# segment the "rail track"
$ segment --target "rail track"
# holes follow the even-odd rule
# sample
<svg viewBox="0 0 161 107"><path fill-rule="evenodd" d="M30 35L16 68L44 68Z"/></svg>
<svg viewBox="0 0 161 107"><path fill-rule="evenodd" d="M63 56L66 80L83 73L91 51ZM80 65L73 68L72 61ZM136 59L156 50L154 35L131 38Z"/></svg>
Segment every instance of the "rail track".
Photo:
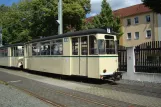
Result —
<svg viewBox="0 0 161 107"><path fill-rule="evenodd" d="M75 98L73 99L78 99L86 103L89 103L94 104L98 106L107 107L112 107L114 106L110 106L106 104L104 103L106 102L98 101L91 99L85 98L78 95L62 91L54 89L51 89L51 90L56 92L57 93L65 96ZM44 102L49 104L55 107L67 107L67 105L65 105L58 103L54 101L52 101L46 98L42 97L39 95L38 95L35 93L23 88L17 86L5 81L2 81L1 83L10 85L11 86L28 94L39 99Z"/></svg>

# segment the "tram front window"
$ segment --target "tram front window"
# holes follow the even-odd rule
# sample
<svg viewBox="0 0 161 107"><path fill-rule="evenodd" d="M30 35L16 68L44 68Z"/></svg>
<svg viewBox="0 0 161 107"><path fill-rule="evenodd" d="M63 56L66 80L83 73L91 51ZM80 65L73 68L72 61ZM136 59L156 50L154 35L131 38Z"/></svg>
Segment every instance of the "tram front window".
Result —
<svg viewBox="0 0 161 107"><path fill-rule="evenodd" d="M115 41L113 40L106 40L106 53L109 54L115 54L116 53L115 50Z"/></svg>
<svg viewBox="0 0 161 107"><path fill-rule="evenodd" d="M99 54L116 54L117 52L116 46L117 48L116 44L117 45L115 41L113 40L98 40L98 50Z"/></svg>
<svg viewBox="0 0 161 107"><path fill-rule="evenodd" d="M106 53L105 50L105 40L98 40L98 50L99 54L105 54Z"/></svg>

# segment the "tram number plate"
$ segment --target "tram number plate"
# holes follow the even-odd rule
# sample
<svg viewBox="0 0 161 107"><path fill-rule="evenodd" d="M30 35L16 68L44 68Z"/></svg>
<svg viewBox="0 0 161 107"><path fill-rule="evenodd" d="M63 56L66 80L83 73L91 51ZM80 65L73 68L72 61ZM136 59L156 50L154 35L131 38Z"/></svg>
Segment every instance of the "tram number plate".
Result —
<svg viewBox="0 0 161 107"><path fill-rule="evenodd" d="M64 42L68 42L68 38L64 38Z"/></svg>

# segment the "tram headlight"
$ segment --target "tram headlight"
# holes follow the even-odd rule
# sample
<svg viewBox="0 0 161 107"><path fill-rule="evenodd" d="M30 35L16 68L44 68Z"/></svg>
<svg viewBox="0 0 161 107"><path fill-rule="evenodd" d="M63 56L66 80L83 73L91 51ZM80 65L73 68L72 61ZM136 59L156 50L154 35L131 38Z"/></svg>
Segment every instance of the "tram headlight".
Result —
<svg viewBox="0 0 161 107"><path fill-rule="evenodd" d="M105 69L104 68L103 73L106 73L107 70Z"/></svg>

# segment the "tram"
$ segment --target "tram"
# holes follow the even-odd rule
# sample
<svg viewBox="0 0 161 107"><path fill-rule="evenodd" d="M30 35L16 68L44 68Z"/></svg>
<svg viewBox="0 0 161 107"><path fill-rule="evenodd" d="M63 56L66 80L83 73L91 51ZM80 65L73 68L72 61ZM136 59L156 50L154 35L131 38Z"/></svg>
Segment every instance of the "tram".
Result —
<svg viewBox="0 0 161 107"><path fill-rule="evenodd" d="M120 80L122 77L121 73L118 70L118 63L117 42L116 35L112 33L107 32L107 30L103 29L90 29L88 30L78 31L52 36L47 37L30 41L22 44L17 44L6 46L0 48L0 65L2 66L15 67L22 67L23 65L23 69L25 69L37 71L50 73L63 75L74 76L83 76L88 78L103 79L107 79ZM1 51L5 49L5 52Z"/></svg>

